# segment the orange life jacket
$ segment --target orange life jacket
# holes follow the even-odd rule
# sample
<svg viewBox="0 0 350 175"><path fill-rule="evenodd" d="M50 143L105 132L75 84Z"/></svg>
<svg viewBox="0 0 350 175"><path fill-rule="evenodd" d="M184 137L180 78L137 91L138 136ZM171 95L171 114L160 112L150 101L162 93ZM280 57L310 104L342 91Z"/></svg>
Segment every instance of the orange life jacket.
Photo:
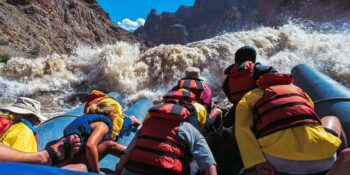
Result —
<svg viewBox="0 0 350 175"><path fill-rule="evenodd" d="M260 87L264 89L264 93L262 97L256 103L254 107L255 115L254 128L256 136L259 138L277 131L301 125L308 124L321 124L320 119L316 112L315 112L312 104L307 97L302 89L290 83L294 82L294 78L290 75L276 73L274 74L270 74L264 75L260 77L257 83Z"/></svg>
<svg viewBox="0 0 350 175"><path fill-rule="evenodd" d="M186 108L180 105L169 103L162 103L152 107L148 112L150 116L143 124L143 126L138 135L135 147L132 151L126 165L126 168L134 172L142 174L163 175L170 174L174 175L189 174L189 164L191 160L191 155L187 143L178 137L179 124L185 120L190 113Z"/></svg>
<svg viewBox="0 0 350 175"><path fill-rule="evenodd" d="M253 78L253 73L255 64L254 63L250 61L246 61L244 66L244 70L239 71L239 64L235 64L232 69L228 72L224 72L229 76L229 78L228 82L229 86L230 97L233 104L237 104L245 94L251 90L256 88L257 87Z"/></svg>
<svg viewBox="0 0 350 175"><path fill-rule="evenodd" d="M183 79L179 80L179 81L177 86L179 90L180 89L182 88L190 91L195 94L196 98L197 101L201 103L202 103L202 94L206 86L202 81L194 79Z"/></svg>

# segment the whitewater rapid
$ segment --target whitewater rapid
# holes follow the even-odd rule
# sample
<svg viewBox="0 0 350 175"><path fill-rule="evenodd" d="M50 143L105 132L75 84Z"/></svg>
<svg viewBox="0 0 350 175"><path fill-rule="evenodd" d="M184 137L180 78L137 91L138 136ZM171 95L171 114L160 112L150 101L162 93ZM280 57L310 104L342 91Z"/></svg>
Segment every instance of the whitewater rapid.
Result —
<svg viewBox="0 0 350 175"><path fill-rule="evenodd" d="M39 58L33 59L18 57L11 58L7 63L0 63L0 105L12 103L17 96L27 96L39 100L43 105L43 113L49 116L55 116L82 103L69 97L80 92L86 92L92 89L99 89L106 92L113 91L120 92L124 98L127 105L134 102L138 99L145 97L155 100L159 99L182 76L185 69L189 66L199 67L208 84L212 87L216 100L224 100L221 90L221 85L224 78L223 70L234 62L234 52L243 45L251 45L257 48L258 54L257 61L274 67L281 72L289 73L295 65L305 63L326 74L349 87L350 83L350 32L346 31L329 32L316 31L294 24L287 24L278 28L262 27L254 30L230 33L225 34L209 39L183 45L161 45L141 52L139 46L123 42L118 42L114 44L95 47L81 45L70 55L62 55L54 54Z"/></svg>

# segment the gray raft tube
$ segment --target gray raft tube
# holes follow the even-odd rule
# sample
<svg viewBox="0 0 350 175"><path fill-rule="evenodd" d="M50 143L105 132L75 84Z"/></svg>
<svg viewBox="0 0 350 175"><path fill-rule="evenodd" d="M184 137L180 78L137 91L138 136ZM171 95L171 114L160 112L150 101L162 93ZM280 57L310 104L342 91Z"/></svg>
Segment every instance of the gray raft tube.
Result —
<svg viewBox="0 0 350 175"><path fill-rule="evenodd" d="M350 89L341 84L324 74L319 72L311 67L305 64L301 64L294 67L291 72L296 78L295 84L302 88L312 99L314 101L316 112L321 116L327 116L331 115L336 116L340 120L347 137L348 142L350 138Z"/></svg>

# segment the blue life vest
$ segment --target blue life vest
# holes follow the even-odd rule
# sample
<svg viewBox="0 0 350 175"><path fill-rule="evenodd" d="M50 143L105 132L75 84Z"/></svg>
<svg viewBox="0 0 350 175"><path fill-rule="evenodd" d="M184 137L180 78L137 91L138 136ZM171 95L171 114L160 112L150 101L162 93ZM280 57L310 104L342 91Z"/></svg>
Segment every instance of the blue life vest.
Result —
<svg viewBox="0 0 350 175"><path fill-rule="evenodd" d="M68 125L64 130L64 136L68 136L73 134L77 134L81 137L82 141L82 145L85 145L91 133L92 133L91 124L97 122L102 122L106 123L109 128L109 130L107 134L103 137L102 141L103 141L107 140L112 138L111 137L113 126L112 121L107 117L103 115L97 114L87 114L77 118Z"/></svg>

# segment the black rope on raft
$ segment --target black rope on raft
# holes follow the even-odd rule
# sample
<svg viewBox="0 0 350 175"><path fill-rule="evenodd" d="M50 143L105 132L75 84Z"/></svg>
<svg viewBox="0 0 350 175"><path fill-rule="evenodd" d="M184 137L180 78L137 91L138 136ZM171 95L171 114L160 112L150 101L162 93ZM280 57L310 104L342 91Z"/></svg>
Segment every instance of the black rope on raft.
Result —
<svg viewBox="0 0 350 175"><path fill-rule="evenodd" d="M56 116L47 120L42 122L42 123L47 122L56 118L65 117L79 117L83 115L71 114L61 114L63 115Z"/></svg>
<svg viewBox="0 0 350 175"><path fill-rule="evenodd" d="M346 97L337 97L333 98L327 98L320 100L315 101L312 103L317 104L327 102L338 101L342 102L340 101L349 101L350 103L350 98Z"/></svg>

